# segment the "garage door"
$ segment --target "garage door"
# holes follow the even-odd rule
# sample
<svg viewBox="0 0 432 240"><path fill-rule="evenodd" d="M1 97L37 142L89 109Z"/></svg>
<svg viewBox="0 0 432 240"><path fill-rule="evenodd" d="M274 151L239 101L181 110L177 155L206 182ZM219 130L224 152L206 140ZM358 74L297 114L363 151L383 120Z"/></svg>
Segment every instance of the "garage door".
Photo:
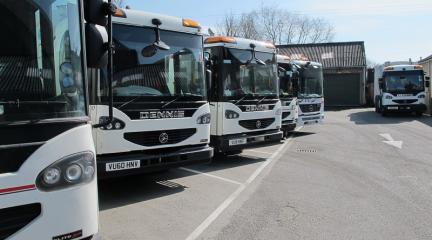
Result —
<svg viewBox="0 0 432 240"><path fill-rule="evenodd" d="M360 96L361 92L361 80L360 74L324 74L324 84L325 104L328 106L357 106L361 105L361 100Z"/></svg>

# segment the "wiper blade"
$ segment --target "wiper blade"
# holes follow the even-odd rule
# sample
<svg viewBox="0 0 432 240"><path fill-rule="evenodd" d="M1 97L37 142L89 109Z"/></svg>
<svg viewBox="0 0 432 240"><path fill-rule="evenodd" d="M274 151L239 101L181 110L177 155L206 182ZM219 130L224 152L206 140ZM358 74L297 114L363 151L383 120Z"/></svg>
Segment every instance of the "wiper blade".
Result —
<svg viewBox="0 0 432 240"><path fill-rule="evenodd" d="M123 109L123 108L132 103L135 102L143 97L148 96L158 96L154 94L148 94L144 95L138 96L131 100L125 103L118 107L119 110Z"/></svg>
<svg viewBox="0 0 432 240"><path fill-rule="evenodd" d="M169 101L169 102L164 104L161 108L162 109L163 109L175 102L181 99L183 96L179 96L177 97L173 100Z"/></svg>
<svg viewBox="0 0 432 240"><path fill-rule="evenodd" d="M256 105L258 105L265 100L268 96L264 96L263 98L258 101Z"/></svg>
<svg viewBox="0 0 432 240"><path fill-rule="evenodd" d="M253 97L254 95L250 93L246 94L244 96L234 103L234 105L236 105L241 102L247 97Z"/></svg>

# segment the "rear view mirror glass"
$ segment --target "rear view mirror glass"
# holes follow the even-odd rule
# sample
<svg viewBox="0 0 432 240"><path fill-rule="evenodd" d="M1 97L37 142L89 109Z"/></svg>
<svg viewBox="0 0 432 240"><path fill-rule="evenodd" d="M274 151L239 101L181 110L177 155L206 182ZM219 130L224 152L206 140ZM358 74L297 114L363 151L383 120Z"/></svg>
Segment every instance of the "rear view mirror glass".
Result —
<svg viewBox="0 0 432 240"><path fill-rule="evenodd" d="M158 49L157 47L153 45L148 45L150 46L145 47L142 51L141 53L143 57L148 58L152 57L157 54Z"/></svg>

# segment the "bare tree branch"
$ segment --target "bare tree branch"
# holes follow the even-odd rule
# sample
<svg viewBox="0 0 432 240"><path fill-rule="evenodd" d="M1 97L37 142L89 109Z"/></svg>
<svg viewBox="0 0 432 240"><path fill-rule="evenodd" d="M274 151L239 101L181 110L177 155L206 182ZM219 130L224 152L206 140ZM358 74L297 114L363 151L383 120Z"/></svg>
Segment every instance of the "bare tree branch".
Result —
<svg viewBox="0 0 432 240"><path fill-rule="evenodd" d="M236 37L241 37L251 39L269 41L275 44L288 44L299 43L297 44L312 43L329 42L333 40L335 35L335 27L329 22L322 18L312 18L308 16L294 14L286 10L278 8L277 6L268 6L262 5L260 9L238 15L231 13L226 14L223 20L219 25L218 34Z"/></svg>

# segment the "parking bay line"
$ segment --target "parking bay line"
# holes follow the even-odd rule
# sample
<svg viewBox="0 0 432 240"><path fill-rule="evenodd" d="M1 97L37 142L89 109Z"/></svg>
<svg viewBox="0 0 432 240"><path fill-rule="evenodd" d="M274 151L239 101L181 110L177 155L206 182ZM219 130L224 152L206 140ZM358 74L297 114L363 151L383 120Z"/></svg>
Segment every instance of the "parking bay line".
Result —
<svg viewBox="0 0 432 240"><path fill-rule="evenodd" d="M275 160L289 143L292 141L293 137L289 137L282 146L279 147L277 151L272 154L257 170L249 177L245 184L241 184L236 191L229 196L224 202L205 219L185 240L195 240L215 221L224 211L224 210L228 208L252 182L261 174L263 170Z"/></svg>
<svg viewBox="0 0 432 240"><path fill-rule="evenodd" d="M205 175L206 176L217 179L227 182L232 183L238 185L243 185L242 183L229 179L221 177L211 174L210 174L203 172L187 168L182 167L178 169L197 174Z"/></svg>
<svg viewBox="0 0 432 240"><path fill-rule="evenodd" d="M251 152L255 153L266 154L270 155L274 153L271 153L263 151L253 150L249 149L244 152Z"/></svg>

